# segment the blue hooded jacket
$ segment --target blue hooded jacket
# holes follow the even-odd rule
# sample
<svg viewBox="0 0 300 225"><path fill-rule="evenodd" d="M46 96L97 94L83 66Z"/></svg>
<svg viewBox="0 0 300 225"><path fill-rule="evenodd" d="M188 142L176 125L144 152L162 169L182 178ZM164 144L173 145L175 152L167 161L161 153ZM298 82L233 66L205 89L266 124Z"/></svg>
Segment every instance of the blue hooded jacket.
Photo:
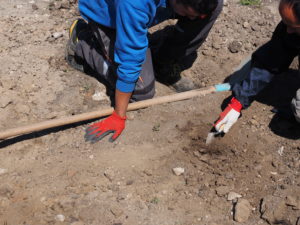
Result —
<svg viewBox="0 0 300 225"><path fill-rule="evenodd" d="M140 74L141 69L146 57L146 53L148 46L148 40L147 36L148 28L170 18L171 12L167 7L166 0L79 0L79 9L82 17L89 21L91 20L105 26L116 29L116 38L114 59L118 66L117 72L118 78L116 85L117 89L123 92L131 92L135 89L135 84ZM164 9L170 13L157 14L158 8Z"/></svg>

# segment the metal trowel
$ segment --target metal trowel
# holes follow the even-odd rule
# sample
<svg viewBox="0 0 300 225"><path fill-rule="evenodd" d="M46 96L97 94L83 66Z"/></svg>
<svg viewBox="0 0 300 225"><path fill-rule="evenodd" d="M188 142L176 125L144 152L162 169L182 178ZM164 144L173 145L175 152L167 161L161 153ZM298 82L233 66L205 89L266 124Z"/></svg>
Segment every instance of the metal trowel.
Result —
<svg viewBox="0 0 300 225"><path fill-rule="evenodd" d="M218 131L214 128L216 127L213 127L208 134L206 140L206 145L210 145L214 140L217 137L222 137L226 134L222 131L224 130Z"/></svg>

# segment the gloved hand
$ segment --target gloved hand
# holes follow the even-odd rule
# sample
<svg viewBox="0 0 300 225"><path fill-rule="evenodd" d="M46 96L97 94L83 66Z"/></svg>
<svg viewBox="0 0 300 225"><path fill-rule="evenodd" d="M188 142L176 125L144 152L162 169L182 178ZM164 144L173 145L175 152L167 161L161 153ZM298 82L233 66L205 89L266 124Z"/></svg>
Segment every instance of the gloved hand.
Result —
<svg viewBox="0 0 300 225"><path fill-rule="evenodd" d="M231 101L225 109L220 115L218 120L215 124L214 126L217 131L219 132L224 131L222 132L227 133L229 130L238 119L239 118L242 107L242 105L237 99L233 97L231 100Z"/></svg>
<svg viewBox="0 0 300 225"><path fill-rule="evenodd" d="M115 141L120 134L121 134L125 127L125 125L126 117L121 117L114 111L111 116L101 121L102 122L95 123L91 125L86 129L85 140L94 143L100 140L106 136L111 133L113 133L109 140L111 142Z"/></svg>

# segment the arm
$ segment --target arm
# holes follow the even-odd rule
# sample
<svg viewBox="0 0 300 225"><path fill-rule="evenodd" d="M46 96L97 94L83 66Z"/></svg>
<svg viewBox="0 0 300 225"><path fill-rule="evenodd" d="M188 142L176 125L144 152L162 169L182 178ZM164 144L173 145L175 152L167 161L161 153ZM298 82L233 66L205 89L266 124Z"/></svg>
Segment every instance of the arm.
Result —
<svg viewBox="0 0 300 225"><path fill-rule="evenodd" d="M116 4L117 17L116 20L117 28L114 59L118 65L117 72L118 77L116 85L116 103L115 110L120 115L125 116L126 111L129 100L134 89L145 59L148 46L147 32L148 32L147 24L150 20L148 13L144 9L128 0L123 0Z"/></svg>
<svg viewBox="0 0 300 225"><path fill-rule="evenodd" d="M252 67L247 76L242 82L233 85L233 88L232 88L234 96L240 101L244 108L248 108L254 100L255 96L263 90L271 81L275 75L286 71L289 67L294 58L298 53L296 46L295 48L296 43L299 43L299 39L295 41L296 36L286 33L286 26L282 22L279 23L274 32L271 40L254 52L252 56Z"/></svg>
<svg viewBox="0 0 300 225"><path fill-rule="evenodd" d="M176 25L174 30L167 36L157 54L159 58L165 61L172 59L176 60L189 55L194 52L200 47L207 37L211 29L222 10L223 4L223 0L219 0L217 7L209 17L202 19L198 18L194 20L191 20L186 17L178 17L178 21Z"/></svg>
<svg viewBox="0 0 300 225"><path fill-rule="evenodd" d="M117 64L117 77L115 96L115 106L113 114L104 120L103 120L88 127L86 131L85 140L93 143L100 140L108 134L113 133L112 137L110 139L111 142L117 139L124 129L125 128L126 114L129 101L136 84L138 78L143 64L146 57L146 53L148 45L147 34L147 24L149 20L149 15L139 8L136 7L137 4L133 5L132 1L128 0L124 0L120 1L116 1L115 5L116 9L116 38L114 59Z"/></svg>
<svg viewBox="0 0 300 225"><path fill-rule="evenodd" d="M234 97L232 99L230 103L220 115L218 120L214 125L217 131L222 131L227 133L229 130L238 119L242 108L246 108L250 106L256 95L268 85L273 78L273 74L277 74L287 70L293 59L297 54L297 49L294 45L300 40L293 40L298 37L286 33L286 26L281 22L277 27L270 41L258 49L252 56L252 66L248 72L247 77L239 83L234 84L232 89Z"/></svg>

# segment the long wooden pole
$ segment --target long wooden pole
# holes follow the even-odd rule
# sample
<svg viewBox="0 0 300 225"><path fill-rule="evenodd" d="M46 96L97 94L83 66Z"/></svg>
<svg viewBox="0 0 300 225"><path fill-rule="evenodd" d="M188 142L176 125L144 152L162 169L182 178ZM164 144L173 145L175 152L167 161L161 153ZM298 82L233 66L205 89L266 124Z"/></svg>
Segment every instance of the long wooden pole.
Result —
<svg viewBox="0 0 300 225"><path fill-rule="evenodd" d="M88 120L94 119L110 115L113 111L113 108L108 108L106 109L100 110L76 115L68 117L58 119L54 119L29 125L19 127L6 130L7 131L0 132L0 140L2 140L19 135L26 134L47 129L61 126L75 123ZM197 89L180 93L164 96L142 101L131 103L128 106L127 111L131 111L155 105L172 102L184 100L192 98L197 96L201 96L218 91L226 91L227 89L218 90L217 86L212 86L210 87Z"/></svg>

